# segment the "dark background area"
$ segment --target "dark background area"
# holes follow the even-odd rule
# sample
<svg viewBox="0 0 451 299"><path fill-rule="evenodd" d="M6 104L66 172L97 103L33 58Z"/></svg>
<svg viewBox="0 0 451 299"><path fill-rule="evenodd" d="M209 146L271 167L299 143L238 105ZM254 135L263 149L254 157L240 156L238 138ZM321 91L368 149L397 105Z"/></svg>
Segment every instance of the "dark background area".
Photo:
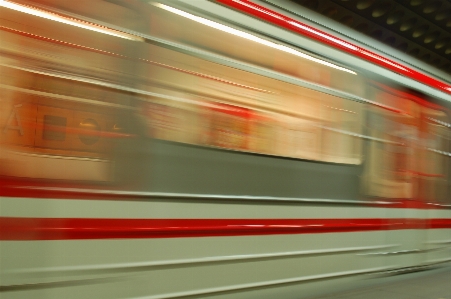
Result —
<svg viewBox="0 0 451 299"><path fill-rule="evenodd" d="M405 53L430 65L451 74L451 1L443 0L393 0L389 1L381 0L291 0L297 4L303 6L339 22L355 30L365 34L384 43L400 52Z"/></svg>

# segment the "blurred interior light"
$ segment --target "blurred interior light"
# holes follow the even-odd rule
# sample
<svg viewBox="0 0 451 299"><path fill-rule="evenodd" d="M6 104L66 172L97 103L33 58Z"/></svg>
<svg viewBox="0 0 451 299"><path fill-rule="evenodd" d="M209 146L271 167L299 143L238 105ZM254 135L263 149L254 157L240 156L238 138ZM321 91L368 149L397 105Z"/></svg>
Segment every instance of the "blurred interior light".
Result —
<svg viewBox="0 0 451 299"><path fill-rule="evenodd" d="M144 41L144 39L140 37L136 36L116 30L112 29L96 24L76 19L66 16L61 15L34 7L20 4L6 0L0 0L0 6L43 18L59 22L77 27L94 31L101 33L110 35L126 39L137 41Z"/></svg>
<svg viewBox="0 0 451 299"><path fill-rule="evenodd" d="M298 51L292 48L279 44L274 43L251 34L232 28L201 17L196 16L181 10L159 3L150 3L155 6L179 15L197 22L222 31L265 45L274 48L315 62L336 69L347 72L352 74L357 75L357 73L353 71L328 62L314 57Z"/></svg>

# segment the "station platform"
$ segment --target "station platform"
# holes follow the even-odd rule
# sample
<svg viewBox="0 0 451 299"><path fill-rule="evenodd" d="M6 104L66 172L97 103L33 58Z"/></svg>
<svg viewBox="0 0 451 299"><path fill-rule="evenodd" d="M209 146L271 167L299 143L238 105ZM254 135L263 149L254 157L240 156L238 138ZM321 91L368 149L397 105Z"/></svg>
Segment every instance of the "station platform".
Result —
<svg viewBox="0 0 451 299"><path fill-rule="evenodd" d="M394 275L366 282L365 286L356 288L351 290L342 291L331 293L326 296L318 297L314 299L451 299L451 265L448 266L411 273Z"/></svg>

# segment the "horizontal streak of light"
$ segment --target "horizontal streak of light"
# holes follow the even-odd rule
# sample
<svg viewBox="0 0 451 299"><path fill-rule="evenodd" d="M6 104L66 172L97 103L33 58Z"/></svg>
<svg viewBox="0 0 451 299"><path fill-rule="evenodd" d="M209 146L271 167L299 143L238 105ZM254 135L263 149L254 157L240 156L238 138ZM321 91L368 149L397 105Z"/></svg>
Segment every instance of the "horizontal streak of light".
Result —
<svg viewBox="0 0 451 299"><path fill-rule="evenodd" d="M180 68L173 66L150 60L142 58L136 58L136 59L120 54L108 51L86 46L59 40L30 33L7 27L0 25L0 29L5 31L35 39L62 45L73 48L101 54L130 60L139 61L180 72L200 77L207 79L217 81L226 84L259 92L271 94L275 94L275 92L251 86L242 84L221 78L202 73Z"/></svg>
<svg viewBox="0 0 451 299"><path fill-rule="evenodd" d="M108 28L107 27L92 23L65 16L54 13L30 6L26 5L19 4L6 0L0 0L0 6L11 9L21 12L39 17L58 22L89 30L113 36L135 41L144 41L144 39L140 37Z"/></svg>
<svg viewBox="0 0 451 299"><path fill-rule="evenodd" d="M451 87L448 83L442 82L429 75L424 74L414 69L396 62L386 57L380 55L348 42L331 34L325 32L308 25L248 0L215 0L217 2L263 20L272 24L291 31L301 35L306 36L327 45L346 52L350 54L363 59L373 64L375 64L419 82L423 84L447 93L451 93Z"/></svg>
<svg viewBox="0 0 451 299"><path fill-rule="evenodd" d="M176 14L216 29L256 42L281 51L295 55L326 66L333 68L356 75L357 75L354 71L347 69L325 61L306 54L298 51L294 49L281 44L277 44L270 41L245 32L229 27L201 17L196 16L181 10L159 3L153 3L153 5Z"/></svg>

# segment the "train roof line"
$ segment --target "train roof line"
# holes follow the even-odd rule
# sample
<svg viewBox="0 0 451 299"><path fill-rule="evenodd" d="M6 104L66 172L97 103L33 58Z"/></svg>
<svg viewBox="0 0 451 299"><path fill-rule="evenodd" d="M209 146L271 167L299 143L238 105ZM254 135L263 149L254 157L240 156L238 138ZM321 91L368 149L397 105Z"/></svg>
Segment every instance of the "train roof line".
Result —
<svg viewBox="0 0 451 299"><path fill-rule="evenodd" d="M278 27L288 30L298 35L304 36L343 52L347 53L400 75L405 76L413 80L421 83L447 94L451 94L451 83L443 82L430 75L427 75L411 67L400 63L376 53L363 47L321 30L315 28L305 23L287 16L276 11L260 5L252 1L246 0L215 0L216 2L267 22Z"/></svg>
<svg viewBox="0 0 451 299"><path fill-rule="evenodd" d="M309 9L305 7L301 7L290 0L254 0L255 2L260 1L283 11L301 18L308 24L314 26L343 39L369 49L386 57L391 57L392 59L410 66L416 69L443 81L451 83L449 74L440 69L404 53L403 52L388 46L384 43L376 39L370 37L365 34L346 26L315 11Z"/></svg>
<svg viewBox="0 0 451 299"><path fill-rule="evenodd" d="M40 5L36 5L41 9L45 9L57 13L63 13L68 16L82 20L82 21L92 23L102 27L109 28L128 34L130 34L152 43L156 43L154 42L165 44L165 46L173 46L171 42L161 40L152 36L138 32L125 28L111 24L103 22L82 16L77 15L72 13L64 12L60 10ZM451 92L451 85L448 85L433 78L420 73L418 71L414 71L424 77L439 83L442 88L440 91L445 92L450 95ZM349 99L356 100L361 102L365 102L379 106L383 108L398 112L397 109L390 109L391 107L386 106L379 103L374 103L371 101L358 97L349 97L349 95L344 96ZM253 7L257 7L258 5L253 2L246 0L216 0L216 2L237 3L245 3ZM351 48L358 47L324 32L323 31L323 36L328 36L334 40L341 41L347 46ZM294 20L284 16L276 12L270 14L271 16L275 14L279 18L290 20L293 20L292 22L297 22L297 24L302 24L299 22ZM187 47L178 44L175 47L178 51L183 50L187 51ZM389 62L388 60L377 54L373 54L374 57L381 57L384 61ZM199 52L200 49L193 50L192 48L188 47L189 48L188 52ZM318 30L308 25L303 25L308 27L312 32ZM327 91L320 89L325 89L322 85L323 88L318 88L323 92L330 93L329 88L326 88ZM213 53L207 53L210 55L205 55L206 51L200 51L203 52L201 56L211 56ZM396 65L401 68L406 68L395 62L390 63ZM262 6L259 6L264 11L268 10ZM305 84L305 82L300 86L305 85L316 85L314 84ZM365 53L371 54L371 52L367 51ZM421 82L421 80L416 80L416 82ZM432 87L438 88L434 84ZM295 84L301 80L296 80L297 81ZM443 97L438 97L443 99Z"/></svg>

